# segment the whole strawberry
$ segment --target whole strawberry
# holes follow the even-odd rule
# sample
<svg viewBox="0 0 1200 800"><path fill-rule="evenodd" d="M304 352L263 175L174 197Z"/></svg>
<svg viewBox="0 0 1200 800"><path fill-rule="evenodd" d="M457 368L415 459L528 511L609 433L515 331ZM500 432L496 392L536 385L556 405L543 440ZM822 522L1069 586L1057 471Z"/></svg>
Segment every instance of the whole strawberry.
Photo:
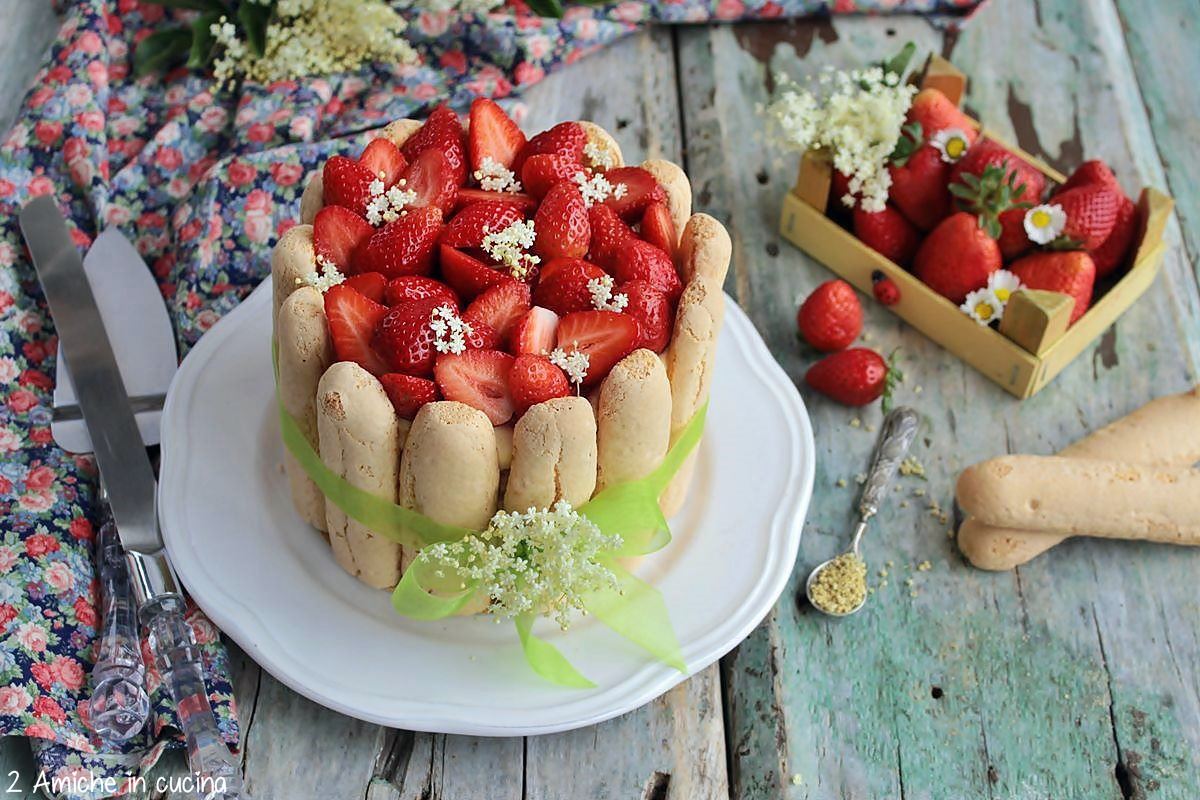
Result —
<svg viewBox="0 0 1200 800"><path fill-rule="evenodd" d="M914 274L931 288L957 305L962 303L968 293L986 286L990 275L1002 266L1001 254L996 241L982 228L976 215L960 211L952 215L937 226L921 244L914 259Z"/></svg>
<svg viewBox="0 0 1200 800"><path fill-rule="evenodd" d="M437 353L435 345L436 336L432 327L432 315L434 310L446 303L436 297L407 303L393 308L379 321L374 340L375 349L386 358L391 371L419 377L426 377L432 374ZM471 335L466 336L466 349L484 349L495 345L496 334L481 323L473 323Z"/></svg>
<svg viewBox="0 0 1200 800"><path fill-rule="evenodd" d="M991 139L981 139L974 144L952 169L950 179L951 184L962 184L964 175L973 175L978 178L983 176L984 171L991 166L1002 167L1005 180L1014 187L1012 201L1036 203L1042 195L1045 188L1045 177L1038 169Z"/></svg>
<svg viewBox="0 0 1200 800"><path fill-rule="evenodd" d="M404 275L428 275L433 269L433 251L442 227L442 211L434 206L427 206L409 210L401 217L377 230L360 245L354 256L355 272L377 272L390 279Z"/></svg>
<svg viewBox="0 0 1200 800"><path fill-rule="evenodd" d="M1112 170L1101 160L1089 160L1080 165L1069 177L1067 181L1058 189L1059 192L1085 185L1097 184L1118 187L1118 182Z"/></svg>
<svg viewBox="0 0 1200 800"><path fill-rule="evenodd" d="M446 105L442 104L435 108L421 127L409 137L401 149L404 158L411 163L425 150L436 149L445 156L454 177L455 184L459 186L465 184L467 173L466 136L456 113Z"/></svg>
<svg viewBox="0 0 1200 800"><path fill-rule="evenodd" d="M811 367L806 374L805 379L808 385L817 391L844 405L855 406L866 405L885 395L893 384L901 378L899 372L889 366L883 357L874 351L866 348L853 348L826 356Z"/></svg>
<svg viewBox="0 0 1200 800"><path fill-rule="evenodd" d="M543 200L534 217L534 226L536 233L534 252L544 260L561 257L581 258L587 253L591 237L588 210L578 186L569 181L561 181L552 187Z"/></svg>
<svg viewBox="0 0 1200 800"><path fill-rule="evenodd" d="M943 160L939 151L931 144L923 144L889 168L892 182L888 197L909 221L923 231L928 231L953 211L951 195L947 188L952 165Z"/></svg>
<svg viewBox="0 0 1200 800"><path fill-rule="evenodd" d="M1011 260L1031 248L1033 244L1024 228L1024 218L1031 201L1022 199L1027 193L1019 173L1008 169L1001 162L987 165L980 174L965 172L958 176L958 182L950 184L949 190L958 200L961 207L979 217L980 223L997 242L1003 259Z"/></svg>
<svg viewBox="0 0 1200 800"><path fill-rule="evenodd" d="M891 206L886 206L879 212L868 212L857 206L853 211L854 234L864 243L890 260L905 267L909 265L920 243L920 235L916 228L905 216Z"/></svg>
<svg viewBox="0 0 1200 800"><path fill-rule="evenodd" d="M1071 325L1084 314L1090 305L1095 280L1096 270L1093 260L1087 253L1080 251L1048 251L1029 255L1013 263L1009 268L1020 280L1023 286L1032 289L1059 292L1071 296L1075 302L1070 321Z"/></svg>
<svg viewBox="0 0 1200 800"><path fill-rule="evenodd" d="M1100 247L1113 231L1124 197L1119 191L1110 186L1093 183L1061 191L1052 197L1052 202L1060 206L1066 215L1066 223L1062 232L1062 238L1084 250L1092 251Z"/></svg>
<svg viewBox="0 0 1200 800"><path fill-rule="evenodd" d="M972 145L976 140L978 133L970 118L942 92L935 88L927 88L920 91L913 99L907 115L907 122L920 124L923 135L927 138L932 138L937 132L953 128L961 130Z"/></svg>
<svg viewBox="0 0 1200 800"><path fill-rule="evenodd" d="M862 309L854 289L844 280L830 280L818 286L800 306L797 316L797 323L800 334L814 348L824 351L842 350L850 345L858 336L862 328Z"/></svg>
<svg viewBox="0 0 1200 800"><path fill-rule="evenodd" d="M1091 252L1095 264L1097 279L1105 277L1118 268L1124 261L1135 238L1137 230L1137 208L1130 199L1122 195L1115 223L1112 231L1100 247Z"/></svg>

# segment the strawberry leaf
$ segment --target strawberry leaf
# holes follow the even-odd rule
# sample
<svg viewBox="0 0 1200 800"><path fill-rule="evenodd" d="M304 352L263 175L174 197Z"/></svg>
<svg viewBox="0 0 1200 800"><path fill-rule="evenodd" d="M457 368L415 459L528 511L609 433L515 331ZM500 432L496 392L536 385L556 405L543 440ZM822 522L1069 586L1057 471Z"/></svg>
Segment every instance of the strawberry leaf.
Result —
<svg viewBox="0 0 1200 800"><path fill-rule="evenodd" d="M892 73L900 77L905 73L912 58L916 51L916 45L911 40L903 46L899 52L882 63L882 67L885 73Z"/></svg>
<svg viewBox="0 0 1200 800"><path fill-rule="evenodd" d="M888 159L896 166L905 166L912 155L923 144L924 138L921 124L917 121L903 126L901 135Z"/></svg>

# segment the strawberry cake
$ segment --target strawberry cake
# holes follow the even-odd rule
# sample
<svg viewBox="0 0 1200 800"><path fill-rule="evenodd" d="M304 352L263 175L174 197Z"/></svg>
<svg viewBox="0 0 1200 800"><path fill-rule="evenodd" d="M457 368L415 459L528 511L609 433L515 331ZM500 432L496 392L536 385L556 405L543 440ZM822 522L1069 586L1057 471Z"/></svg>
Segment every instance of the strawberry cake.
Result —
<svg viewBox="0 0 1200 800"><path fill-rule="evenodd" d="M613 137L594 123L569 120L528 138L496 103L480 98L465 119L440 106L424 121L400 120L380 129L358 157L334 155L309 179L301 204L301 222L281 237L271 256L279 398L324 463L351 484L446 524L484 530L495 511L548 508L562 499L578 507L607 485L645 477L661 463L671 444L707 399L724 302L721 290L732 251L724 226L708 215L691 213L691 186L679 166L661 159L627 166ZM393 588L415 554L349 518L327 499L287 452L285 466L295 507L304 520L327 534L335 558L346 571L375 588ZM682 506L692 471L689 459L659 500L668 516Z"/></svg>

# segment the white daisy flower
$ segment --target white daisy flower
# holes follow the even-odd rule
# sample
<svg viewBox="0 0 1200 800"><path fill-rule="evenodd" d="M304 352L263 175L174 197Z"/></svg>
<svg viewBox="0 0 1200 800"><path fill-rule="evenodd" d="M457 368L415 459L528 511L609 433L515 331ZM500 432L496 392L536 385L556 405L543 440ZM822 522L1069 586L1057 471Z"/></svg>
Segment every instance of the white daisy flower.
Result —
<svg viewBox="0 0 1200 800"><path fill-rule="evenodd" d="M1007 304L1013 293L1022 288L1020 280L1014 273L1002 269L994 272L989 276L987 289L991 291L1001 303Z"/></svg>
<svg viewBox="0 0 1200 800"><path fill-rule="evenodd" d="M984 288L969 293L960 308L969 316L981 325L988 325L1001 317L1004 305L990 289Z"/></svg>
<svg viewBox="0 0 1200 800"><path fill-rule="evenodd" d="M1041 204L1028 209L1024 217L1023 223L1025 231L1029 239L1037 244L1048 244L1061 234L1065 226L1067 219L1066 214L1060 204Z"/></svg>
<svg viewBox="0 0 1200 800"><path fill-rule="evenodd" d="M935 133L930 142L939 152L944 162L953 164L960 160L966 153L971 145L966 132L959 128L946 128Z"/></svg>

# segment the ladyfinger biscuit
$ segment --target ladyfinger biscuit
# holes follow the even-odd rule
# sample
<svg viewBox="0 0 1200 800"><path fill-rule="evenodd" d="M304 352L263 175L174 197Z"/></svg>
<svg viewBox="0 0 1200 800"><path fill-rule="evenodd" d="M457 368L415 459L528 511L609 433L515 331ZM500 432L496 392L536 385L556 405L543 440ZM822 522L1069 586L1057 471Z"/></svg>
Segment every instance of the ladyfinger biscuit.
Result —
<svg viewBox="0 0 1200 800"><path fill-rule="evenodd" d="M1082 534L1112 538L1141 539L1182 544L1200 544L1200 470L1150 466L1124 462L1045 456L1012 455L995 458L969 467L960 476L955 494L962 509L986 524L1031 531L1041 531L1068 536Z"/></svg>
<svg viewBox="0 0 1200 800"><path fill-rule="evenodd" d="M402 147L406 142L422 125L421 121L406 118L396 120L381 129L374 138L386 138L390 140L398 147Z"/></svg>
<svg viewBox="0 0 1200 800"><path fill-rule="evenodd" d="M298 289L285 300L279 312L277 347L279 396L284 409L295 418L304 437L315 451L319 449L316 404L318 385L323 374L333 359L332 347L324 312L322 296L316 289L306 286ZM289 451L284 449L284 464L290 487L293 504L302 518L323 532L326 528L325 497Z"/></svg>
<svg viewBox="0 0 1200 800"><path fill-rule="evenodd" d="M713 286L723 287L732 256L732 242L724 225L707 214L699 213L691 216L683 230L677 255L677 268L683 281L688 283L697 275L704 276Z"/></svg>
<svg viewBox="0 0 1200 800"><path fill-rule="evenodd" d="M672 162L661 159L652 159L643 162L642 167L652 174L665 191L668 198L668 204L677 237L682 233L691 214L692 196L690 181L682 168Z"/></svg>
<svg viewBox="0 0 1200 800"><path fill-rule="evenodd" d="M273 302L273 332L276 328L280 308L289 295L302 285L303 277L317 270L316 257L313 242L313 229L311 225L301 224L293 227L281 236L272 250L271 267Z"/></svg>
<svg viewBox="0 0 1200 800"><path fill-rule="evenodd" d="M328 368L320 380L317 391L317 421L321 458L326 465L352 485L395 503L399 458L398 427L396 414L382 386L376 378L354 362L337 362ZM330 541L336 560L348 572L370 586L383 589L393 587L400 578L401 546L387 538L373 534L369 529L344 514L335 504L326 502L326 516Z"/></svg>
<svg viewBox="0 0 1200 800"><path fill-rule="evenodd" d="M423 405L413 421L401 459L398 489L398 503L442 523L477 530L484 530L496 510L499 479L499 469L495 435L491 423L481 411L455 401L439 401Z"/></svg>
<svg viewBox="0 0 1200 800"><path fill-rule="evenodd" d="M562 397L531 406L518 421L514 429L512 462L504 498L505 510L522 512L532 508L539 509L550 508L558 500L565 500L577 508L591 498L597 482L597 428L590 404L582 397Z"/></svg>
<svg viewBox="0 0 1200 800"><path fill-rule="evenodd" d="M1097 458L1174 467L1188 467L1200 460L1200 386L1189 391L1158 398L1063 449L1059 454L1075 458ZM992 570L1007 570L1023 564L1062 541L1064 536L994 527L968 517L959 528L957 540L960 551L978 568Z"/></svg>
<svg viewBox="0 0 1200 800"><path fill-rule="evenodd" d="M578 121L588 137L585 147L585 158L589 166L595 169L604 170L624 166L623 156L617 142L602 126L590 121Z"/></svg>
<svg viewBox="0 0 1200 800"><path fill-rule="evenodd" d="M494 428L496 442L497 456L499 469L503 472L510 469L513 453L514 426L510 425L502 425Z"/></svg>
<svg viewBox="0 0 1200 800"><path fill-rule="evenodd" d="M661 360L649 349L638 349L618 362L601 384L597 414L598 458L598 489L621 482L643 478L660 465L668 449L671 432L671 389L666 370Z"/></svg>
<svg viewBox="0 0 1200 800"><path fill-rule="evenodd" d="M310 226L314 221L317 214L324 205L323 196L323 164L311 173L301 197L300 208L300 222Z"/></svg>

